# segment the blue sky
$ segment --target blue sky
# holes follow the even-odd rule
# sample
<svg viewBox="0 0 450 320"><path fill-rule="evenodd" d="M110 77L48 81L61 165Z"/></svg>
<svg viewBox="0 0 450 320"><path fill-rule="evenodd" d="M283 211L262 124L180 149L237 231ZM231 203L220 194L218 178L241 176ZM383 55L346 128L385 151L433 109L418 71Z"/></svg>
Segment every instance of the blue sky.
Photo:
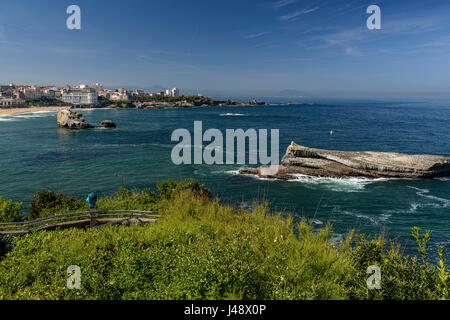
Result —
<svg viewBox="0 0 450 320"><path fill-rule="evenodd" d="M0 83L25 83L57 85L100 82L109 87L119 86L149 88L157 85L165 87L177 86L185 90L198 90L206 94L225 95L274 95L283 90L296 90L303 96L329 97L450 97L450 0L387 0L381 1L343 0L226 0L155 0L151 1L85 0L21 1L1 1L0 6ZM66 29L66 8L72 4L80 5L82 12L82 30L71 30ZM382 30L367 30L367 6L375 4L381 8Z"/></svg>

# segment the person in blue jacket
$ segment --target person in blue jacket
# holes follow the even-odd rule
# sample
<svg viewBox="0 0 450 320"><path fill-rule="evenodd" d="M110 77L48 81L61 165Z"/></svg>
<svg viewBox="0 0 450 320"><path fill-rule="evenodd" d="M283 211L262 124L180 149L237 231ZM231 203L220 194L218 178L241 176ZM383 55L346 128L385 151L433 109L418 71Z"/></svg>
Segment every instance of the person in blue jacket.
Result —
<svg viewBox="0 0 450 320"><path fill-rule="evenodd" d="M94 209L96 205L97 199L97 193L90 193L86 199L86 201L88 204L90 208L90 209Z"/></svg>

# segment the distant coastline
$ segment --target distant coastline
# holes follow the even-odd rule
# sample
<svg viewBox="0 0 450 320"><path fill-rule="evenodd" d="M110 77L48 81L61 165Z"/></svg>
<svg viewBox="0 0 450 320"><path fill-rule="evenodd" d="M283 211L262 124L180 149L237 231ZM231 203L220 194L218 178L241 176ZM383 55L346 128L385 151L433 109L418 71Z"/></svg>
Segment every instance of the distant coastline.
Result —
<svg viewBox="0 0 450 320"><path fill-rule="evenodd" d="M0 107L0 116L7 116L28 113L46 111L57 111L70 108L77 109L152 109L175 108L207 107L217 106L221 107L236 106L252 106L271 105L266 102L261 102L254 100L247 103L232 100L224 101L219 101L213 100L207 103L195 103L184 101L168 102L170 101L156 101L134 102L128 101L123 103L119 102L113 103L104 103L93 105L81 105L51 106L40 106L18 107Z"/></svg>

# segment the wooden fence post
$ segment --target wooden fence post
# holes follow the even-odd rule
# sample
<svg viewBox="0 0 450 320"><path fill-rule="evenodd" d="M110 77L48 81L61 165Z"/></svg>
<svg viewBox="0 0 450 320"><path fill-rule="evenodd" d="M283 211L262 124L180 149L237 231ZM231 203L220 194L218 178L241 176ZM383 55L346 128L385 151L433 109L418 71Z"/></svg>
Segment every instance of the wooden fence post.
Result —
<svg viewBox="0 0 450 320"><path fill-rule="evenodd" d="M90 227L92 228L96 226L97 225L95 209L94 207L90 207L90 211L89 215L90 219Z"/></svg>

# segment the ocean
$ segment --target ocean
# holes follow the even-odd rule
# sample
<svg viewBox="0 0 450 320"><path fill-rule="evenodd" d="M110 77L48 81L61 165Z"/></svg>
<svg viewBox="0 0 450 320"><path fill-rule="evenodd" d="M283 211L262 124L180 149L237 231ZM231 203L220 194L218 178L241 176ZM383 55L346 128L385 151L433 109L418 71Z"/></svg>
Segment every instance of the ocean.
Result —
<svg viewBox="0 0 450 320"><path fill-rule="evenodd" d="M239 165L174 165L171 160L172 148L178 143L170 141L173 130L184 128L193 132L194 121L203 121L203 129L216 128L225 133L225 129L280 129L280 160L291 141L310 147L351 151L378 151L444 155L450 157L450 101L364 101L324 100L300 105L279 104L270 106L186 108L151 110L86 109L81 111L88 122L95 124L107 119L117 122L117 130L97 129L78 131L59 129L56 122L56 112L42 112L0 117L0 196L22 202L27 206L37 190L46 188L83 198L92 191L97 191L102 196L111 195L120 187L141 189L147 187L155 189L155 183L162 180L192 177L203 183L225 203L250 209L254 201L268 201L272 211L294 216L297 220L303 217L311 219L319 227L329 222L333 224L334 236L338 239L351 230L370 235L386 234L388 238L404 246L406 254L415 254L416 247L409 230L414 226L433 231L430 244L432 262L436 262L437 245L446 245L449 257L450 245L450 179L416 180L382 179L372 180L355 178L341 179L318 178L303 176L291 181L270 180L236 174L237 170L250 166Z"/></svg>

